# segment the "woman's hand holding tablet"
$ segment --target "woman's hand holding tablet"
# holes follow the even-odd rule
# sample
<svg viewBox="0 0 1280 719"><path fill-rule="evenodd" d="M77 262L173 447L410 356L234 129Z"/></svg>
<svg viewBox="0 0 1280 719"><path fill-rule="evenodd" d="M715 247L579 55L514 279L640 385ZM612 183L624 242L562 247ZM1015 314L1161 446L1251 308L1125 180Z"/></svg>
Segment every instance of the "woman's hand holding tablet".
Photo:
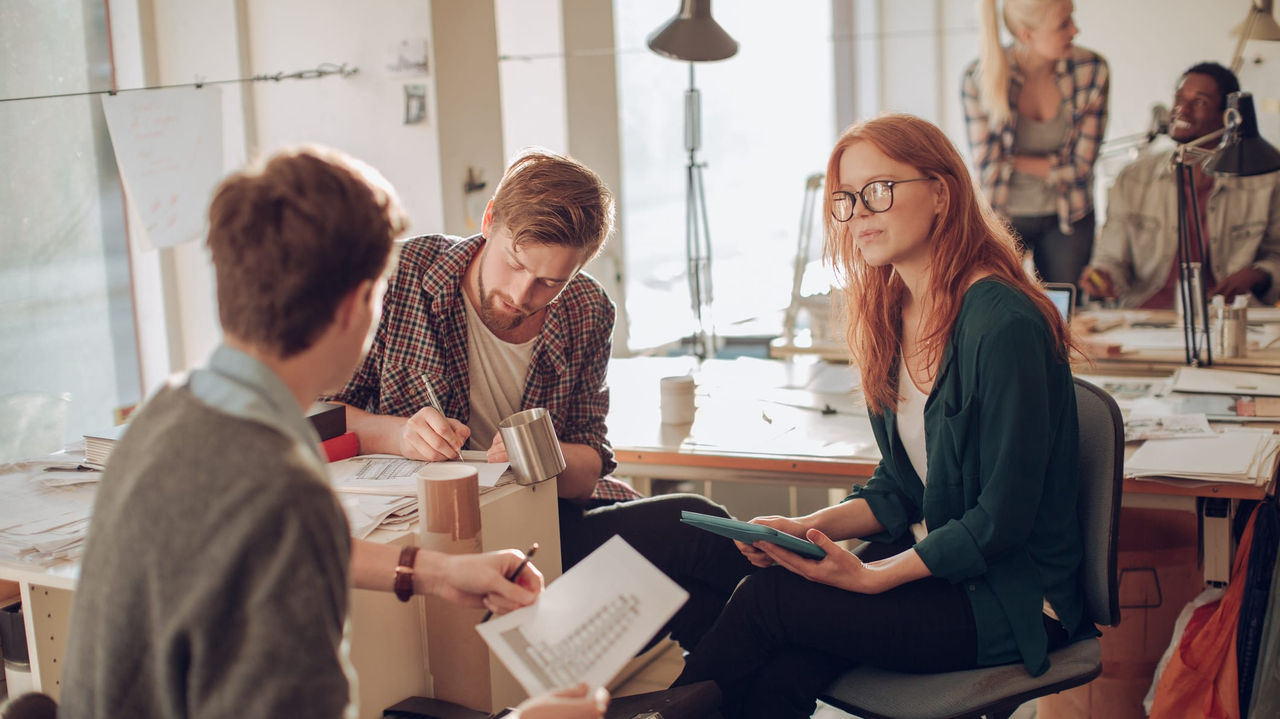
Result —
<svg viewBox="0 0 1280 719"><path fill-rule="evenodd" d="M682 513L681 522L748 544L764 540L811 559L823 559L826 555L825 550L810 541L796 537L768 526L715 516L686 511Z"/></svg>

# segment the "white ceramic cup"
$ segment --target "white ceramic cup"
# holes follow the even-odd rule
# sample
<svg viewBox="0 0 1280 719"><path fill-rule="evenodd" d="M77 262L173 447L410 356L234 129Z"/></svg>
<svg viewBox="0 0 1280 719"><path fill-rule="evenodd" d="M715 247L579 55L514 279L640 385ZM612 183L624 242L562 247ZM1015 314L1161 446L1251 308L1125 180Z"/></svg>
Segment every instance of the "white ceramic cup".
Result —
<svg viewBox="0 0 1280 719"><path fill-rule="evenodd" d="M696 386L693 377L687 375L679 376L665 377L660 380L660 395L661 421L665 424L688 424L694 421L695 404L694 399Z"/></svg>

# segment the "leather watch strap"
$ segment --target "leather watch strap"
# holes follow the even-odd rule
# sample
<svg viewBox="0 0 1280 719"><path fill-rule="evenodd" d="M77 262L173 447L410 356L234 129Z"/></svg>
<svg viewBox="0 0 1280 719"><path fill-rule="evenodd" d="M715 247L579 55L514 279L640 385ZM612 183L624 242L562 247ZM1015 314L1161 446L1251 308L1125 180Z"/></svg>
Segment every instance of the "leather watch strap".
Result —
<svg viewBox="0 0 1280 719"><path fill-rule="evenodd" d="M395 571L394 591L397 598L403 602L407 602L413 597L413 568L418 550L417 546L404 546L401 550L398 562Z"/></svg>

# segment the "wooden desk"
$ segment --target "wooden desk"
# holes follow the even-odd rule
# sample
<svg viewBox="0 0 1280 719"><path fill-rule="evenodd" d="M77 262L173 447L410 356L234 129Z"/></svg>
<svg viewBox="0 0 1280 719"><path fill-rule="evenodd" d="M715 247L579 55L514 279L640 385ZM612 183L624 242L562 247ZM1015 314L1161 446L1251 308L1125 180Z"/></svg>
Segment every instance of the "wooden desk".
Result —
<svg viewBox="0 0 1280 719"><path fill-rule="evenodd" d="M490 712L520 702L527 694L489 651L472 626L479 620L483 610L438 607L421 596L403 604L390 593L354 590L351 596L351 658L357 671L359 716L363 719L377 719L385 708L409 696L436 696ZM78 563L66 561L47 568L0 561L0 598L21 595L34 688L59 699L72 600L79 572ZM481 494L481 547L483 551L512 547L525 548L536 540L542 547L536 563L548 581L561 574L555 480L532 486L509 484ZM388 532L377 530L369 539L390 544L409 544L417 542L416 531Z"/></svg>
<svg viewBox="0 0 1280 719"><path fill-rule="evenodd" d="M609 435L619 466L615 474L631 478L642 492L647 492L650 478L678 479L704 482L704 493L711 497L713 482L784 484L790 487L790 512L796 513L796 487L826 488L833 502L845 497L853 481L869 478L881 459L866 412L851 396L854 372L849 366L809 361L741 360L706 360L699 365L692 357L614 359L610 365L611 409L608 419ZM686 425L663 424L660 420L659 382L662 377L694 373L698 383L694 422ZM842 387L844 391L828 392L820 390ZM834 413L822 413L828 406Z"/></svg>
<svg viewBox="0 0 1280 719"><path fill-rule="evenodd" d="M1174 330L1176 319L1174 311L1142 310L1105 310L1083 313L1073 321L1073 330L1088 352L1088 358L1078 358L1073 364L1073 371L1084 374L1109 375L1113 374L1146 376L1167 375L1186 364L1186 352L1182 346L1171 348L1132 347L1126 346L1117 354L1104 349L1119 341L1124 344L1126 330L1137 328L1136 322L1143 327ZM1224 358L1215 353L1212 366L1225 369L1280 374L1280 342L1263 349L1250 349L1244 357ZM1095 333L1090 329L1099 322L1101 326L1107 327L1106 331Z"/></svg>
<svg viewBox="0 0 1280 719"><path fill-rule="evenodd" d="M616 474L635 478L643 492L652 477L702 481L709 497L712 481L781 484L791 487L789 515L796 515L796 486L826 487L833 503L846 496L851 486L870 477L880 459L867 416L851 398L811 391L814 386L835 387L831 373L844 373L853 382L852 368L813 361L707 360L699 365L694 358L631 358L613 360L610 365L611 404L609 434L619 465ZM1230 518L1239 499L1261 499L1275 488L1275 478L1268 488L1221 483L1189 487L1128 478L1124 480L1125 503L1202 512L1205 581L1223 583L1228 578L1232 553ZM694 372L699 382L696 417L692 425L662 425L658 406L660 377ZM760 431L762 412L778 423L794 425L794 430L772 437ZM1212 506L1207 514L1196 499L1226 500L1226 510ZM837 414L823 414L815 409L831 403Z"/></svg>

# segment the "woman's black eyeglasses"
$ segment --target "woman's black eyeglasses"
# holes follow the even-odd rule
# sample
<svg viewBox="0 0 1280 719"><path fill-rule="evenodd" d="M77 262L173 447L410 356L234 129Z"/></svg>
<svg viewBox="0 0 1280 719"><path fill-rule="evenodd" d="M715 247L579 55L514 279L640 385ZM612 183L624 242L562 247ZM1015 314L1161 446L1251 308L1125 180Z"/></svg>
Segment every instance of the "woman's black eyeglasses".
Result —
<svg viewBox="0 0 1280 719"><path fill-rule="evenodd" d="M934 180L938 178L917 178L902 180L883 180L870 182L859 191L836 191L831 194L831 214L837 221L846 222L852 218L859 197L869 212L876 213L884 213L893 207L894 196L893 189L895 185L913 182Z"/></svg>

